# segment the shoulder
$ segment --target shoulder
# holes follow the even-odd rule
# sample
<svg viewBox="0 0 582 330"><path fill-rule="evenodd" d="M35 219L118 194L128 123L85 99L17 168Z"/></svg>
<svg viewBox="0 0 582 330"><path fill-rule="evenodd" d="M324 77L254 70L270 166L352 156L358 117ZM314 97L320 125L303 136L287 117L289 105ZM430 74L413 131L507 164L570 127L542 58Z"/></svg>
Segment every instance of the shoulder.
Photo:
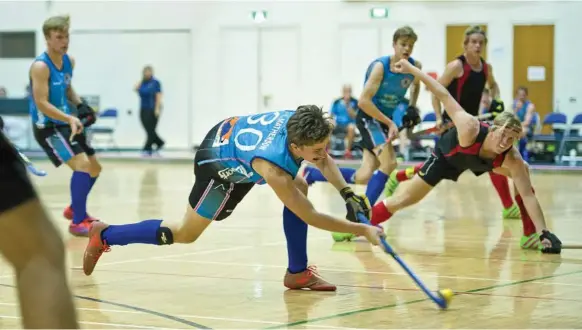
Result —
<svg viewBox="0 0 582 330"><path fill-rule="evenodd" d="M49 74L50 72L49 68L46 62L45 62L41 60L36 60L38 61L33 62L30 69L31 75L44 76Z"/></svg>
<svg viewBox="0 0 582 330"><path fill-rule="evenodd" d="M72 55L66 54L65 53L65 58L69 58L68 59L70 63L72 68L76 67L75 66L75 59Z"/></svg>
<svg viewBox="0 0 582 330"><path fill-rule="evenodd" d="M507 168L511 172L519 171L523 169L525 171L526 164L520 154L518 150L513 145L509 150L505 152L505 155L503 159L502 167Z"/></svg>
<svg viewBox="0 0 582 330"><path fill-rule="evenodd" d="M412 59L413 58L410 58L410 62L416 67L420 69L422 69L422 65L421 61Z"/></svg>
<svg viewBox="0 0 582 330"><path fill-rule="evenodd" d="M446 68L448 69L455 70L462 70L463 66L463 62L461 59L457 58L447 64Z"/></svg>

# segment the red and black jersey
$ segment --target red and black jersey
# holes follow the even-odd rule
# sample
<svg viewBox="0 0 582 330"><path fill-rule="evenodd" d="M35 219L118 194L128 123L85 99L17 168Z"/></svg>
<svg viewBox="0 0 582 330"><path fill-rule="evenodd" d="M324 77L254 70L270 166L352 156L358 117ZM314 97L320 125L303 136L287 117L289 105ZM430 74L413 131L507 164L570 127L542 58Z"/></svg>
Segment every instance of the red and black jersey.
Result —
<svg viewBox="0 0 582 330"><path fill-rule="evenodd" d="M481 57L482 69L480 72L473 71L465 56L463 54L457 58L462 62L463 68L463 76L453 79L447 88L450 94L452 95L465 111L474 116L477 116L479 111L482 94L486 84L488 76L488 66L485 60ZM443 115L443 120L451 121L451 120L446 111Z"/></svg>
<svg viewBox="0 0 582 330"><path fill-rule="evenodd" d="M453 127L443 134L437 143L435 150L439 157L446 159L447 163L460 171L470 170L475 173L491 172L493 168L501 167L507 153L511 148L507 150L493 159L484 159L479 156L479 152L485 138L489 132L489 125L480 121L480 130L473 144L467 147L462 147L459 145L457 128Z"/></svg>

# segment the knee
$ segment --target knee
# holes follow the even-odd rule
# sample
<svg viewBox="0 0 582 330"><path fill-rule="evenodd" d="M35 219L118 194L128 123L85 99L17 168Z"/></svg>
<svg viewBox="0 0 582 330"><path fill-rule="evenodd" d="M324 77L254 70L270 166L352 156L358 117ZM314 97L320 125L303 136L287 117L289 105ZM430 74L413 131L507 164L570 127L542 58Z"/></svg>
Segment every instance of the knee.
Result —
<svg viewBox="0 0 582 330"><path fill-rule="evenodd" d="M294 183L297 188L303 193L307 196L308 190L308 184L306 180L301 176L298 176L294 179Z"/></svg>
<svg viewBox="0 0 582 330"><path fill-rule="evenodd" d="M91 163L84 154L80 154L78 155L77 155L70 161L71 167L74 171L81 172L91 173L91 167L92 169Z"/></svg>
<svg viewBox="0 0 582 330"><path fill-rule="evenodd" d="M382 160L380 165L379 169L386 174L390 174L397 166L397 162L395 158L394 157L390 157Z"/></svg>

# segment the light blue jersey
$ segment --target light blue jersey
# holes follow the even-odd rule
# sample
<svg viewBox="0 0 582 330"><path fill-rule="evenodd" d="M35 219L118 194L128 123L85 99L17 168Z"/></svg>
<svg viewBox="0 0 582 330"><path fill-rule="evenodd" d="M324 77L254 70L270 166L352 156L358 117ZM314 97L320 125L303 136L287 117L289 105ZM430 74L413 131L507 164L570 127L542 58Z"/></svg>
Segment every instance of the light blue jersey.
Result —
<svg viewBox="0 0 582 330"><path fill-rule="evenodd" d="M401 103L405 102L405 96L409 88L414 80L414 76L411 74L395 73L390 71L390 56L384 56L373 61L369 66L366 73L364 84L368 80L373 67L377 61L378 62L382 63L384 68L384 75L381 85L372 99L373 102L381 112L390 118L392 118L394 112ZM415 62L413 58L409 58L409 62L414 65Z"/></svg>
<svg viewBox="0 0 582 330"><path fill-rule="evenodd" d="M217 175L220 179L234 183L250 183L265 184L264 179L252 169L251 164L255 158L262 158L276 165L293 177L297 176L302 159L295 159L289 150L288 146L286 125L289 119L295 112L294 110L284 110L230 118L225 120L218 126L213 141L207 141L200 147L205 150L198 150L209 154L204 159L198 162L199 165L212 164Z"/></svg>
<svg viewBox="0 0 582 330"><path fill-rule="evenodd" d="M65 54L63 57L62 69L58 69L49 57L47 53L45 52L35 58L34 62L40 61L44 62L48 66L50 73L48 84L49 89L48 100L51 104L65 113L70 114L71 112L67 103L67 92L68 88L71 84L71 80L73 75L73 68L69 56ZM37 108L32 92L29 97L29 111L34 125L39 128L43 128L50 123L58 125L66 125L68 124L48 117ZM32 80L30 80L31 91L33 87Z"/></svg>

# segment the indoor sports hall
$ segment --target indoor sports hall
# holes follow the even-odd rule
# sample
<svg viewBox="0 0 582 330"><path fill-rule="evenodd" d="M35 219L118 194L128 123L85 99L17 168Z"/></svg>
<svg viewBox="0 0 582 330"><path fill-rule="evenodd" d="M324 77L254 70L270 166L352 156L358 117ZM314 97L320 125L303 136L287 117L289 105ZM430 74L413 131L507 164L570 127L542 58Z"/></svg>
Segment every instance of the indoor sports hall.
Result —
<svg viewBox="0 0 582 330"><path fill-rule="evenodd" d="M582 189L582 107L576 100L582 97L579 81L582 71L575 58L582 50L578 35L582 6L581 2L525 1L377 1L338 0L316 1L75 1L41 0L32 2L0 1L0 114L4 122L4 133L30 161L30 176L65 245L67 272L81 328L126 329L235 329L536 328L578 328L582 323L582 237L580 193ZM65 165L55 168L35 139L29 109L32 90L28 74L32 61L47 48L42 26L48 16L70 14L70 42L67 53L76 58L72 83L78 94L98 113L97 122L84 131L103 167L87 201L87 214L110 224L129 224L152 218L181 222L194 180L194 158L206 134L214 125L229 117L296 109L301 104L317 104L338 121L337 105L357 114L367 68L377 58L394 54L393 33L407 25L418 35L411 57L422 62L422 70L438 80L449 63L466 52L465 31L478 25L487 37L479 56L490 65L506 112L526 111L528 134L514 145L529 164L532 183L549 228L563 243L560 255L520 248L523 234L521 218L508 218L489 176L464 172L457 182L443 181L420 202L398 212L382 226L395 257L361 237L336 243L329 232L309 226L307 249L310 263L323 278L337 286L335 293L288 289L283 284L288 262L287 244L282 222L283 204L268 185L256 185L226 220L213 222L194 243L159 246L140 244L113 247L103 255L90 277L83 273L83 257L89 238L71 235L63 210L71 204L71 170ZM400 170L423 163L433 152L440 135L430 131L437 123L431 92L421 83L417 103L422 121L393 141ZM363 160L362 131L333 130L326 152L342 167L358 168ZM0 329L22 327L15 278L9 264L2 260L0 270ZM317 182L310 186L307 197L318 211L341 218L346 216L345 202L331 183ZM432 295L447 288L454 292L446 309L440 309L396 259L400 259ZM154 104L145 107L141 87L146 79L155 79L160 87ZM393 195L405 193L410 182L402 182ZM355 193L365 193L366 185L352 184Z"/></svg>

